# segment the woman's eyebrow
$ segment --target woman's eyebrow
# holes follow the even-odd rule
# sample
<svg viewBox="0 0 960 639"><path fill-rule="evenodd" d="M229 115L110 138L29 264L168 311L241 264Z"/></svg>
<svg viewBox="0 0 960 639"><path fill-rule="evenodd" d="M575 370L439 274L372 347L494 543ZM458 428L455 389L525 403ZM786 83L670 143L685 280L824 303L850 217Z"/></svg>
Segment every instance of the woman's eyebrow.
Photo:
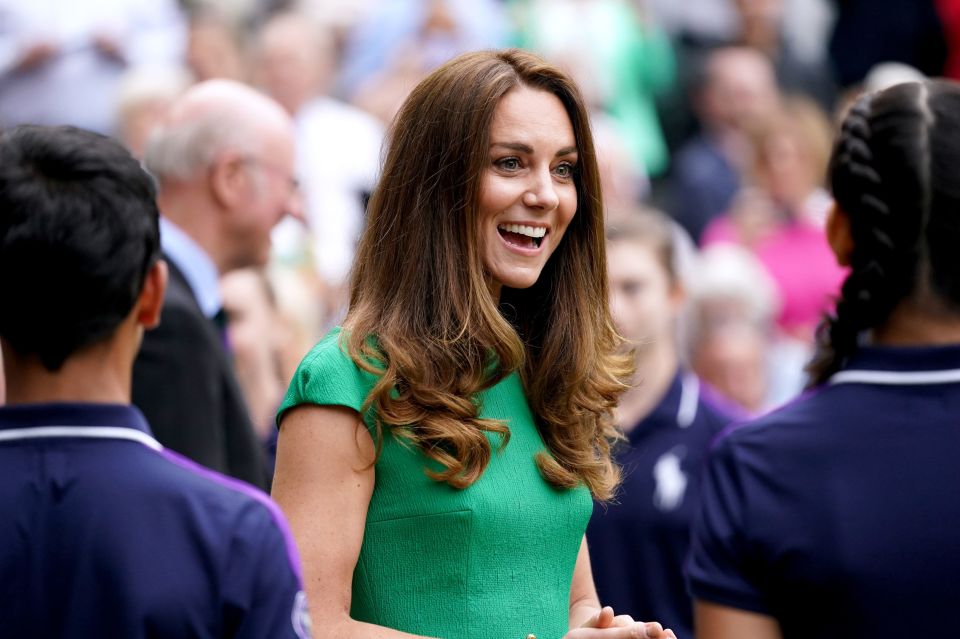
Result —
<svg viewBox="0 0 960 639"><path fill-rule="evenodd" d="M490 147L502 147L511 150L524 153L531 154L534 152L533 148L526 144L518 142L493 142ZM554 157L564 156L577 153L577 148L574 146L569 146L558 150Z"/></svg>

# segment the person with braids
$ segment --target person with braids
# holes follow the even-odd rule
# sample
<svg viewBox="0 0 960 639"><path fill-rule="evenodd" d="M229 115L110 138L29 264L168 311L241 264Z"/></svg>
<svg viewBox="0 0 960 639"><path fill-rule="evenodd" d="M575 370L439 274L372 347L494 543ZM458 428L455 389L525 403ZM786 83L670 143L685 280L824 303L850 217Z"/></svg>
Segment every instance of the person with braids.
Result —
<svg viewBox="0 0 960 639"><path fill-rule="evenodd" d="M280 431L273 494L288 516L304 558L305 584L318 635L329 637L465 637L470 639L672 637L674 632L599 607L583 533L591 513L591 496L610 500L620 479L609 445L617 437L612 412L632 370L608 311L603 216L597 164L584 101L568 76L530 53L511 51L468 53L441 66L414 89L393 123L381 178L371 199L352 274L350 303L346 319L305 357L293 379L278 416Z"/></svg>
<svg viewBox="0 0 960 639"><path fill-rule="evenodd" d="M708 461L687 569L696 607L697 639L875 637L904 632L917 636L960 637L960 617L956 613L960 583L960 464L960 427L960 262L955 255L960 238L960 183L955 176L960 157L960 84L932 80L898 85L860 99L846 118L832 155L829 173L835 204L826 230L838 263L851 267L835 311L820 327L818 351L809 367L812 388L800 399L756 421L731 429L716 442Z"/></svg>

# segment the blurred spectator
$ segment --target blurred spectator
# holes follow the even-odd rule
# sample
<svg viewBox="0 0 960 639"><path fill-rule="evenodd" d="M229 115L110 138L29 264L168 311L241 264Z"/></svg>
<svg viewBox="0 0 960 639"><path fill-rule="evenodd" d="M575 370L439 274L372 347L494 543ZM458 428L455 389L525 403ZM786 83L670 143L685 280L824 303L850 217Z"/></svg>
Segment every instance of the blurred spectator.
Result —
<svg viewBox="0 0 960 639"><path fill-rule="evenodd" d="M175 0L0 0L0 126L7 127L22 123L51 124L70 124L102 133L113 133L115 128L115 109L119 84L127 69L142 66L153 67L180 63L185 45L185 23Z"/></svg>
<svg viewBox="0 0 960 639"><path fill-rule="evenodd" d="M614 120L634 162L650 176L660 175L667 167L668 154L654 105L654 98L669 89L675 80L675 61L669 38L658 26L642 18L629 0L595 0L589 3L578 0L515 0L513 13L517 18L521 46L540 53L571 73L593 109L606 111Z"/></svg>
<svg viewBox="0 0 960 639"><path fill-rule="evenodd" d="M801 93L815 99L825 109L832 108L837 93L825 56L805 59L794 51L794 45L785 34L786 0L732 0L739 18L740 26L738 40L740 44L761 51L770 58L774 65L779 85L784 92Z"/></svg>
<svg viewBox="0 0 960 639"><path fill-rule="evenodd" d="M771 382L768 356L773 343L773 321L778 311L780 302L775 284L755 257L746 249L732 245L718 245L706 249L702 252L690 281L690 296L687 333L689 358L694 371L699 377L726 398L750 413L757 413L770 405Z"/></svg>
<svg viewBox="0 0 960 639"><path fill-rule="evenodd" d="M330 290L329 303L345 301L342 286L353 260L355 244L363 225L365 199L372 191L379 168L384 129L378 121L358 109L327 96L336 66L336 56L331 37L304 16L285 12L270 19L258 34L255 47L256 77L261 87L282 105L294 119L296 130L297 172L302 180L307 228L298 220L287 219L274 231L274 247L283 264L297 264L306 252L322 282Z"/></svg>
<svg viewBox="0 0 960 639"><path fill-rule="evenodd" d="M702 85L695 96L695 105L703 130L682 148L676 156L672 177L675 219L699 242L704 229L715 218L727 211L741 184L741 174L752 160L750 136L776 114L780 99L771 62L762 54L749 48L733 47L720 49L711 54L705 65Z"/></svg>
<svg viewBox="0 0 960 639"><path fill-rule="evenodd" d="M4 405L6 396L5 389L5 374L4 369L2 352L2 348L0 348L0 405Z"/></svg>
<svg viewBox="0 0 960 639"><path fill-rule="evenodd" d="M845 270L838 267L826 240L824 225L832 200L823 188L832 142L832 134L828 120L815 104L801 97L786 100L783 113L771 121L755 138L753 184L744 190L734 202L730 214L716 219L707 228L702 239L705 246L718 242L738 243L753 251L776 283L782 303L777 321L781 331L812 346L815 328L824 313L831 309L845 275Z"/></svg>
<svg viewBox="0 0 960 639"><path fill-rule="evenodd" d="M875 64L892 61L903 62L916 68L929 77L942 75L947 56L947 48L943 25L937 11L937 0L835 0L837 20L830 44L830 52L841 87L848 87L861 81Z"/></svg>
<svg viewBox="0 0 960 639"><path fill-rule="evenodd" d="M458 54L471 50L499 48L508 44L509 24L502 3L496 0L382 0L372 4L369 15L348 35L339 80L339 92L352 102L362 106L377 104L372 111L388 123L410 89L429 71Z"/></svg>
<svg viewBox="0 0 960 639"><path fill-rule="evenodd" d="M222 79L195 85L176 101L161 127L150 137L144 164L158 180L162 246L171 274L160 327L146 335L134 372L133 401L147 415L158 439L165 445L209 467L258 485L268 485L264 456L230 363L222 331L225 327L218 276L238 268L266 264L270 253L270 231L285 213L296 212L298 201L294 186L294 143L292 122L279 104L246 86Z"/></svg>
<svg viewBox="0 0 960 639"><path fill-rule="evenodd" d="M192 78L184 69L174 67L162 68L141 67L130 71L123 77L118 94L118 136L135 157L142 158L146 143L150 134L164 116L171 103L191 84Z"/></svg>
<svg viewBox="0 0 960 639"><path fill-rule="evenodd" d="M187 63L197 82L212 79L225 79L239 81L246 81L249 75L244 54L242 26L223 12L214 7L204 6L191 13L189 24L189 37L186 58Z"/></svg>
<svg viewBox="0 0 960 639"><path fill-rule="evenodd" d="M290 334L276 306L276 298L264 271L256 268L246 268L225 273L221 279L223 306L229 320L228 334L234 369L248 407L255 430L266 454L268 468L271 475L275 464L277 433L275 416L290 379L281 375L281 354Z"/></svg>
<svg viewBox="0 0 960 639"><path fill-rule="evenodd" d="M636 350L637 383L621 397L616 419L628 438L615 454L624 471L624 480L614 504L597 504L587 530L592 569L600 600L619 613L645 619L656 619L682 637L693 636L692 604L685 587L681 569L688 549L689 526L696 511L698 471L713 437L732 419L705 397L697 378L681 368L676 336L677 322L686 298L675 248L673 224L659 212L632 210L606 232L612 314L618 330Z"/></svg>

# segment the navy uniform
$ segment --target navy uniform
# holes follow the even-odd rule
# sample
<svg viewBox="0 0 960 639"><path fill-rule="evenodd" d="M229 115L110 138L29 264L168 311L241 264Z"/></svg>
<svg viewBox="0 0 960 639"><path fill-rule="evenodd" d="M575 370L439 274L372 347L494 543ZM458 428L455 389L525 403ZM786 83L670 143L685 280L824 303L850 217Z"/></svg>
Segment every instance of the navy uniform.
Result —
<svg viewBox="0 0 960 639"><path fill-rule="evenodd" d="M151 435L144 417L133 407L108 404L44 404L0 408L0 598L0 636L36 638L276 638L303 639L310 634L296 551L281 513L266 495L240 482L216 474L162 448Z"/></svg>
<svg viewBox="0 0 960 639"><path fill-rule="evenodd" d="M906 348L866 347L824 385L783 408L721 437L710 456L688 567L692 591L697 599L778 618L785 638L835 637L847 639L887 636L891 630L917 636L960 637L960 410L960 346Z"/></svg>
<svg viewBox="0 0 960 639"><path fill-rule="evenodd" d="M638 619L654 619L671 628L680 637L692 637L692 603L683 578L682 565L689 549L689 529L696 510L696 490L700 469L712 439L732 419L714 402L706 402L698 379L692 374L677 373L661 402L627 434L628 442L617 450L617 459L624 471L624 481L615 503L595 504L587 535L593 573L601 603L612 606L617 614L629 614Z"/></svg>

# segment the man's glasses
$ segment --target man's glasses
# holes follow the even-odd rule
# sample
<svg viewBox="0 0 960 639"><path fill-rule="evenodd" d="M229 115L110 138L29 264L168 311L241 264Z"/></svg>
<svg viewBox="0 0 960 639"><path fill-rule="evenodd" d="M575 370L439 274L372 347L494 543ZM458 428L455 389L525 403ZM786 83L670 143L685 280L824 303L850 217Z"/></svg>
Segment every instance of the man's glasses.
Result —
<svg viewBox="0 0 960 639"><path fill-rule="evenodd" d="M291 195L300 192L300 183L298 179L282 168L269 162L253 156L245 156L243 160L245 163L254 165L266 171L274 174L281 178L288 184L288 188Z"/></svg>

